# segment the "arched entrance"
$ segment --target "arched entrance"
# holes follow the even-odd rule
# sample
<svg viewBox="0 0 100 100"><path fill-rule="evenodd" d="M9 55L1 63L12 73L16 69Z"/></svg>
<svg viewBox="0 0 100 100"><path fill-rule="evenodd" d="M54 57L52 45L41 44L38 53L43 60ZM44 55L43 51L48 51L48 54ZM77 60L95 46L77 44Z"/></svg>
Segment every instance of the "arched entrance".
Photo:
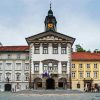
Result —
<svg viewBox="0 0 100 100"><path fill-rule="evenodd" d="M46 81L46 89L55 89L55 80L51 78L48 78Z"/></svg>
<svg viewBox="0 0 100 100"><path fill-rule="evenodd" d="M34 84L33 85L34 89L38 89L42 88L42 79L40 78L35 78L34 80Z"/></svg>
<svg viewBox="0 0 100 100"><path fill-rule="evenodd" d="M5 84L5 91L11 91L11 84Z"/></svg>
<svg viewBox="0 0 100 100"><path fill-rule="evenodd" d="M67 85L67 81L66 78L60 78L58 81L58 87L64 89L66 89Z"/></svg>

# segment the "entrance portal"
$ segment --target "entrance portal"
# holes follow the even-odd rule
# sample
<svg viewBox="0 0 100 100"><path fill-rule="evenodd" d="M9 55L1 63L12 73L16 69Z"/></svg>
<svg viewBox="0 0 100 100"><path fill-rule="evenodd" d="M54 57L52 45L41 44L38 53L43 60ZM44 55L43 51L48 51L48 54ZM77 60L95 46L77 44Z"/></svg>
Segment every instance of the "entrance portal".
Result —
<svg viewBox="0 0 100 100"><path fill-rule="evenodd" d="M11 91L11 84L5 84L5 91Z"/></svg>
<svg viewBox="0 0 100 100"><path fill-rule="evenodd" d="M50 78L46 80L46 89L55 89L55 80L51 78Z"/></svg>

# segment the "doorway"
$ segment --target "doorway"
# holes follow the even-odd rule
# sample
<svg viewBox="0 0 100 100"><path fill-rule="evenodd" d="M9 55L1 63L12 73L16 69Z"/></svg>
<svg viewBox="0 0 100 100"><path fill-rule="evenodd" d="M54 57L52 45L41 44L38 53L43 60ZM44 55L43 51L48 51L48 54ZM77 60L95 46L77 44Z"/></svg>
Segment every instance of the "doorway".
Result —
<svg viewBox="0 0 100 100"><path fill-rule="evenodd" d="M55 89L55 80L51 78L50 78L46 80L46 89Z"/></svg>
<svg viewBox="0 0 100 100"><path fill-rule="evenodd" d="M11 91L11 84L5 84L5 91Z"/></svg>

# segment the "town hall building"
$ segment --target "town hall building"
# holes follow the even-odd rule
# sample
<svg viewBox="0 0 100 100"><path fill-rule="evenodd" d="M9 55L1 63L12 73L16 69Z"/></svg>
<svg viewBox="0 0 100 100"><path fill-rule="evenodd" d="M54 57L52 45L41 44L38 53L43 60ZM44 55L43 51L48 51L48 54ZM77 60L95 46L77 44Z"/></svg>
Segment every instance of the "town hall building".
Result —
<svg viewBox="0 0 100 100"><path fill-rule="evenodd" d="M64 89L72 87L70 85L71 82L70 77L71 58L71 56L72 46L75 40L75 38L73 38L64 34L57 32L57 21L54 15L53 16L53 12L51 9L51 5L50 7L50 11L49 9L48 14L46 17L44 22L45 26L45 31L41 33L31 36L27 38L26 39L27 42L29 46L29 50L30 70L31 75L30 78L30 87L34 88L35 89L57 89L59 88Z"/></svg>

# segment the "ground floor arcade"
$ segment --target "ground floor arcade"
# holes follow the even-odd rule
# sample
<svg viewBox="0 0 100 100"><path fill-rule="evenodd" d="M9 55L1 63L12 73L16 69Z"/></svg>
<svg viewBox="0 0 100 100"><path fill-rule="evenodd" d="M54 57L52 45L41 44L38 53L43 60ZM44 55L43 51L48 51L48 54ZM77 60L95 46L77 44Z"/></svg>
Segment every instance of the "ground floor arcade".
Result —
<svg viewBox="0 0 100 100"><path fill-rule="evenodd" d="M53 78L51 77L47 78L49 77L43 78L36 77L36 79L35 77L32 83L32 88L35 89L65 89L69 88L69 83L67 79L62 77L63 78Z"/></svg>

